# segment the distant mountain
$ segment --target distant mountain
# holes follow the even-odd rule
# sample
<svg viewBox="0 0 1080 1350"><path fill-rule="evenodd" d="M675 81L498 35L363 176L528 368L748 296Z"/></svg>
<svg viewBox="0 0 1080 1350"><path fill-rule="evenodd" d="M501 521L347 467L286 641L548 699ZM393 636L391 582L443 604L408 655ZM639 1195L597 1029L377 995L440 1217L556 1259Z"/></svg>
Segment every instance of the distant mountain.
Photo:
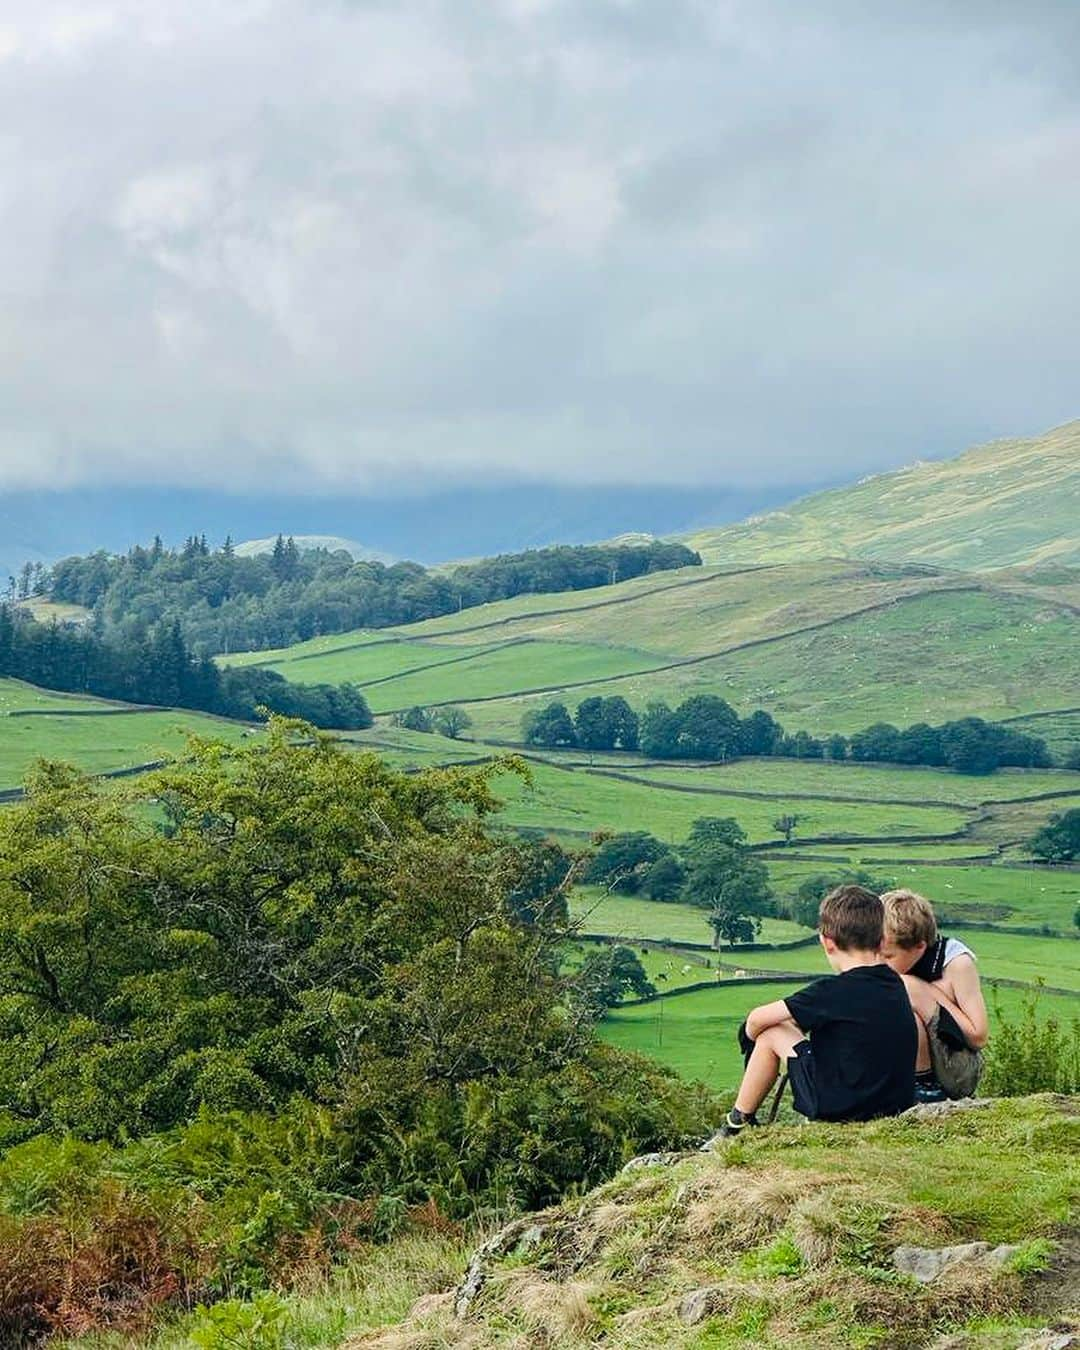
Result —
<svg viewBox="0 0 1080 1350"><path fill-rule="evenodd" d="M845 557L918 560L960 570L1080 562L1080 421L1074 421L1033 439L996 441L942 462L921 463L864 479L852 485L818 493L740 523L695 531L679 537L709 563L794 561L808 558Z"/></svg>
<svg viewBox="0 0 1080 1350"><path fill-rule="evenodd" d="M324 549L330 552L343 551L350 553L354 560L370 560L389 564L396 560L393 555L368 547L354 541L331 535L296 534L292 536L297 546L301 551L313 549ZM235 546L237 556L248 557L269 554L274 550L277 535L264 538L246 541Z"/></svg>

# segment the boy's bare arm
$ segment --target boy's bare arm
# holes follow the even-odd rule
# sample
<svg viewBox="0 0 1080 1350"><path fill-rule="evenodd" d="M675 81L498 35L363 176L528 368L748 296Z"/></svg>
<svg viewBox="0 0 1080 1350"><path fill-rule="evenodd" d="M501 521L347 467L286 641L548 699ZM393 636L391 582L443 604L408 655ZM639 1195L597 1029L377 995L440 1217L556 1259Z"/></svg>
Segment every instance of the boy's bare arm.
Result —
<svg viewBox="0 0 1080 1350"><path fill-rule="evenodd" d="M747 1015L746 1026L747 1035L752 1039L756 1039L759 1034L768 1028L793 1019L785 1001L779 1000L755 1008Z"/></svg>
<svg viewBox="0 0 1080 1350"><path fill-rule="evenodd" d="M989 1021L976 964L970 956L962 954L952 960L946 969L946 991L953 1005L950 1010L957 1019L967 1039L973 1048L983 1048L989 1039Z"/></svg>
<svg viewBox="0 0 1080 1350"><path fill-rule="evenodd" d="M902 976L913 1006L923 1023L928 1022L935 1004L947 1010L953 1017L971 1046L977 1049L986 1044L988 1037L988 1024L985 1007L978 984L978 976L969 957L958 957L950 963L949 972L953 976L952 967L963 961L971 966L971 973L974 977L978 1008L971 1008L977 1014L973 1018L953 993L959 994L955 980L950 978L948 990L942 988L941 983L925 981L909 974ZM977 1015L981 1008L981 1021Z"/></svg>

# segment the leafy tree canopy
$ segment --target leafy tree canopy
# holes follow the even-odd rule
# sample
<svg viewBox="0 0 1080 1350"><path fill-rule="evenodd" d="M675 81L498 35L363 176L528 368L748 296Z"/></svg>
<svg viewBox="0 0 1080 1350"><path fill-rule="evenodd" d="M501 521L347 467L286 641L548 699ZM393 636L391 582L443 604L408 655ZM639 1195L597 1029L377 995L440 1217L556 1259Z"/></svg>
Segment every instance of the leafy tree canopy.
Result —
<svg viewBox="0 0 1080 1350"><path fill-rule="evenodd" d="M1064 813L1053 816L1048 824L1031 839L1028 847L1035 856L1049 862L1059 862L1072 861L1080 857L1080 809L1072 809Z"/></svg>

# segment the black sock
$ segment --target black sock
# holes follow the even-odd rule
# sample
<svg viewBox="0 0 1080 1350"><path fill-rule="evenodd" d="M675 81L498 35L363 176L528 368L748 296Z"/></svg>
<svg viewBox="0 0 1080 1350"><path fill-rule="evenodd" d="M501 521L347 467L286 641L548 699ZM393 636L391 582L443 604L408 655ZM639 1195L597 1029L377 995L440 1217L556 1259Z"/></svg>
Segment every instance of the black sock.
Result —
<svg viewBox="0 0 1080 1350"><path fill-rule="evenodd" d="M747 1113L743 1113L738 1107L733 1107L729 1112L727 1118L727 1123L730 1128L740 1128L744 1125L748 1124L753 1125L757 1123L755 1112Z"/></svg>

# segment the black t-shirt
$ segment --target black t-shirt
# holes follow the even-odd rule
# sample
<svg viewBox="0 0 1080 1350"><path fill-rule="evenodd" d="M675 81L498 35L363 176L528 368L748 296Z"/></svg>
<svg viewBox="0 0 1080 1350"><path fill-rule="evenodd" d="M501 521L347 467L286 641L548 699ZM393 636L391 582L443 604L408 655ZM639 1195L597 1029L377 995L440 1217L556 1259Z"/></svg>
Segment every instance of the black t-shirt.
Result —
<svg viewBox="0 0 1080 1350"><path fill-rule="evenodd" d="M903 980L886 964L856 967L832 977L822 978L784 1000L796 1024L809 1035L818 1099L818 1117L827 1120L864 1120L898 1113L913 1105L917 1034L914 1017Z"/></svg>

